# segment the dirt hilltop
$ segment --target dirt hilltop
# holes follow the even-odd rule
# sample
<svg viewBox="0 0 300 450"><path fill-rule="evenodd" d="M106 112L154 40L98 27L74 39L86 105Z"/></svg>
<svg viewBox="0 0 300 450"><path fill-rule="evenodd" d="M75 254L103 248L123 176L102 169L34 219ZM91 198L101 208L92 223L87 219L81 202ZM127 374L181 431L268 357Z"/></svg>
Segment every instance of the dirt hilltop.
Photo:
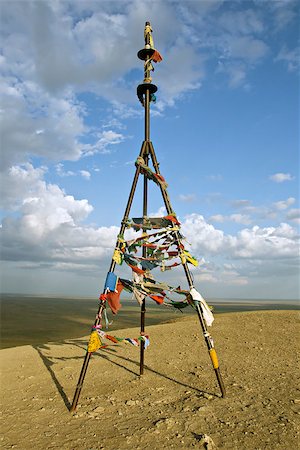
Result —
<svg viewBox="0 0 300 450"><path fill-rule="evenodd" d="M125 344L114 344L92 356L76 415L71 415L69 409L85 353L87 338L34 347L28 346L1 350L1 449L7 449L112 450L135 449L146 450L203 448L209 449L252 450L297 449L299 444L300 389L298 383L297 348L299 340L298 313L294 311L268 311L218 315L211 330L214 339L227 392L226 399L219 398L219 390L197 319L189 317L177 322L147 327L151 343L145 354L145 376L139 377L139 349ZM122 337L137 337L140 331L136 328L110 333Z"/></svg>

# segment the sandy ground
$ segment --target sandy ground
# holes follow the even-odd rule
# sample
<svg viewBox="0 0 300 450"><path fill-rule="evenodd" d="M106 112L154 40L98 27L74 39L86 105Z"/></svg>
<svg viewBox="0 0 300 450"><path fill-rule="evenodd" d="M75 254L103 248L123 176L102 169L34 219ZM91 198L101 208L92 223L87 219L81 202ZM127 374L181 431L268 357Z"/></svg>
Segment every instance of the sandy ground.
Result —
<svg viewBox="0 0 300 450"><path fill-rule="evenodd" d="M283 449L293 450L299 448L300 389L298 383L297 348L299 340L298 313L294 311L270 311L218 315L211 330L214 339L227 392L226 399L220 398L218 386L196 316L179 322L147 327L152 343L145 353L146 368L144 377L139 377L139 349L129 345L113 345L92 356L76 415L68 411L85 354L86 338L36 347L27 346L1 350L1 449L32 449L104 450L139 449L213 449L266 450ZM138 337L138 328L113 333L118 336Z"/></svg>

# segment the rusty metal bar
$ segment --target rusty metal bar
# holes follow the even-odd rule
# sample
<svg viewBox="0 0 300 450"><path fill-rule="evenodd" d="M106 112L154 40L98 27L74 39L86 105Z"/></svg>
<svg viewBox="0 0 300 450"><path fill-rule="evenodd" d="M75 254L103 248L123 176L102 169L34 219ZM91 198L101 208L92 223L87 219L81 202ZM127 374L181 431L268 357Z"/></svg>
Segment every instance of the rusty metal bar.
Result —
<svg viewBox="0 0 300 450"><path fill-rule="evenodd" d="M148 165L149 159L149 150L150 128L150 92L146 88L144 105L145 113L145 140L147 144L146 150L144 154L144 160L146 165ZM143 196L143 218L147 217L148 209L148 180L146 175L144 175ZM146 304L145 297L142 302L141 309L141 325L140 330L142 336L145 332L145 326ZM143 339L140 343L140 376L144 374L144 353L145 347ZM146 258L146 249L147 248L143 247L142 256Z"/></svg>
<svg viewBox="0 0 300 450"><path fill-rule="evenodd" d="M71 412L76 411L77 406L89 363L92 354L87 351L85 357L81 371L79 377L70 411ZM128 219L137 184L140 173L140 168L141 167L137 166L132 185L124 215L121 226L119 234L122 235L124 233ZM105 308L105 302L101 302L99 306L95 321L94 326L96 326L100 324L102 313ZM148 146L145 140L142 144L141 150L139 156L143 157L146 150ZM109 270L109 272L114 272L116 262L112 259ZM117 239L116 248L119 248L119 242Z"/></svg>
<svg viewBox="0 0 300 450"><path fill-rule="evenodd" d="M217 357L212 341L211 337L207 330L206 324L203 317L202 311L199 305L199 303L195 302L195 305L200 324L203 334L213 366L222 395L222 397L225 397L225 386L218 366ZM160 185L161 192L168 214L172 214L173 212L169 198L169 197L165 189ZM160 174L159 166L153 146L151 140L149 143L150 153L153 165L155 170L157 174ZM187 262L182 263L189 286L190 289L193 288L193 279L187 263ZM176 244L179 248L180 241L179 232L174 232L175 236Z"/></svg>

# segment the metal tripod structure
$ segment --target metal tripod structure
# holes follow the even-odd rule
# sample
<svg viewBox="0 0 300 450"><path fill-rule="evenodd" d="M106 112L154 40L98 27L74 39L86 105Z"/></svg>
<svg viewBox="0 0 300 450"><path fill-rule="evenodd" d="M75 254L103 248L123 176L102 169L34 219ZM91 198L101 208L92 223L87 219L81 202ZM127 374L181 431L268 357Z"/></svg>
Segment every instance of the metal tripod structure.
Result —
<svg viewBox="0 0 300 450"><path fill-rule="evenodd" d="M139 155L148 167L150 157L156 174L160 176L159 164L157 160L154 148L150 138L150 105L153 94L157 91L157 86L152 83L152 79L150 73L153 69L152 62L154 53L160 54L154 48L150 23L146 21L144 34L145 42L145 47L137 53L138 58L144 61L144 82L137 87L137 95L144 108L145 114L145 134ZM212 363L221 392L223 398L225 395L225 386L221 375L217 356L212 339L208 331L199 302L195 301L194 304ZM121 225L119 235L123 235L126 228L139 177L141 174L141 166L137 165L127 204ZM72 412L76 411L77 406L92 353L87 350L79 377L70 411ZM144 173L143 186L143 218L147 218L148 208L148 178ZM168 214L174 214L167 191L160 185L161 194ZM141 335L144 335L145 329L146 302L144 297L141 307L141 318L140 327ZM104 299L100 302L94 325L95 327L100 325L102 314L107 305ZM193 288L193 280L187 262L182 262L183 267L190 290ZM140 375L144 375L144 354L145 346L143 341L141 341L140 348ZM179 232L175 231L175 244L179 248L181 241ZM109 268L109 272L114 272L116 263L113 258ZM121 245L119 239L116 244L116 249L120 249ZM146 248L143 247L142 256L146 258Z"/></svg>

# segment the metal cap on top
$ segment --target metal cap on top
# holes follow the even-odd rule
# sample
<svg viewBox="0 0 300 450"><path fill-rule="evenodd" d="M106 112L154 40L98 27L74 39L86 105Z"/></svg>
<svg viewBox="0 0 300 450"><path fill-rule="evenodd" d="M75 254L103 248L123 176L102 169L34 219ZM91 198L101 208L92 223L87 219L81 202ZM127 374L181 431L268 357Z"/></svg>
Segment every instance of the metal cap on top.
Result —
<svg viewBox="0 0 300 450"><path fill-rule="evenodd" d="M144 79L142 84L137 87L137 96L144 107L144 96L148 90L150 95L155 93L157 90L157 86L152 83L151 71L154 71L154 66L153 68L152 62L156 63L161 61L162 57L159 52L155 49L152 34L152 29L149 21L145 23L144 35L145 43L145 47L137 53L138 58L144 61Z"/></svg>

